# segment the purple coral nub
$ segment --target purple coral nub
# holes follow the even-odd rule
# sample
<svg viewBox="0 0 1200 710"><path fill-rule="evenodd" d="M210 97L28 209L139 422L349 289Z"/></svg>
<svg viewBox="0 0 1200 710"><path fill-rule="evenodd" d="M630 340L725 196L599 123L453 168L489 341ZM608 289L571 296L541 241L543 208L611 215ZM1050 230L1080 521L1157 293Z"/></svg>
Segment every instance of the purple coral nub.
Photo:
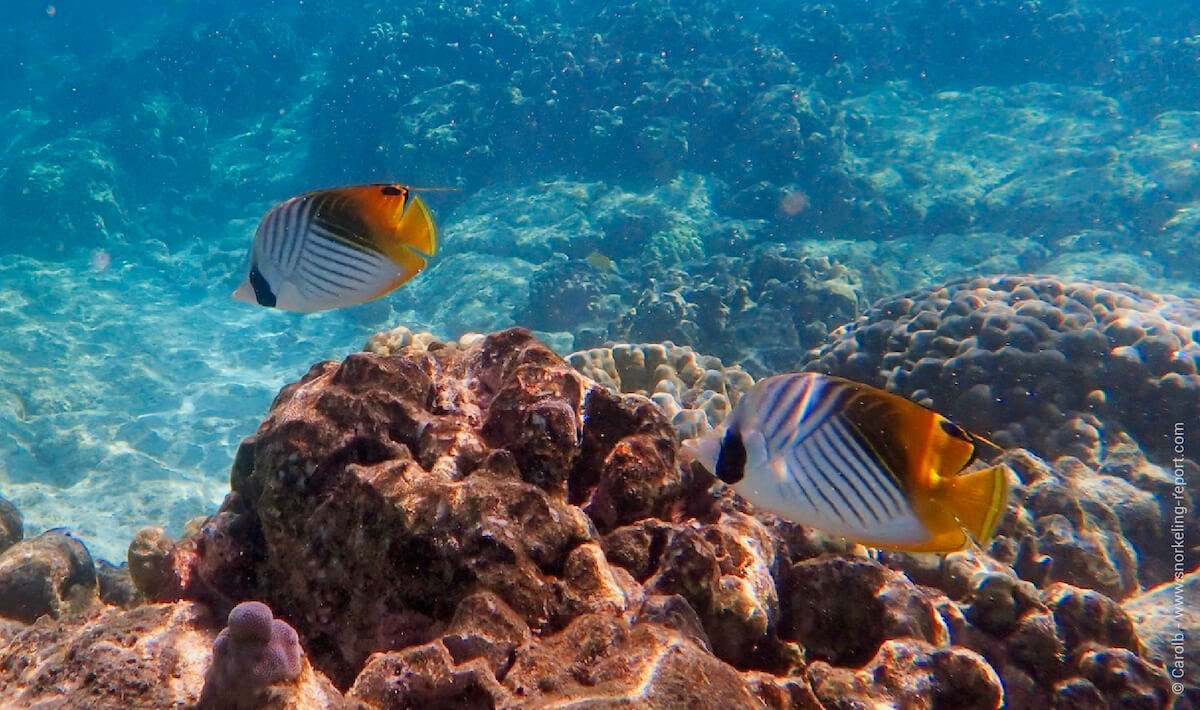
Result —
<svg viewBox="0 0 1200 710"><path fill-rule="evenodd" d="M202 710L222 708L256 707L258 693L274 683L296 680L302 671L302 651L297 632L284 621L274 618L271 610L265 603L248 600L237 605L228 615L228 626L219 633L214 643L212 664L207 674L198 707Z"/></svg>

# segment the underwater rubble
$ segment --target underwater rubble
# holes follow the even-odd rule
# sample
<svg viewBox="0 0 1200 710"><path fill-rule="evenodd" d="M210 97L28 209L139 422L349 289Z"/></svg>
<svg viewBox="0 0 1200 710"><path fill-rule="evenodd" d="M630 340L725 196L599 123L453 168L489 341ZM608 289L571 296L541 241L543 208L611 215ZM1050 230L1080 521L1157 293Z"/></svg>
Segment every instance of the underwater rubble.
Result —
<svg viewBox="0 0 1200 710"><path fill-rule="evenodd" d="M708 707L716 696L728 708L849 708L880 704L923 707L1166 707L1171 697L1163 661L1166 594L1148 588L1164 579L1169 547L1153 536L1164 515L1152 498L1164 474L1130 439L1088 457L1015 449L1004 456L1015 475L1013 504L987 551L932 555L877 553L767 515L757 515L699 466L680 457L679 440L717 422L752 380L745 372L682 346L646 344L592 349L563 359L522 328L462 337L453 343L402 328L372 337L366 351L319 365L280 392L257 433L242 442L231 472L231 491L216 515L194 522L178 542L159 528L146 528L130 546L129 565L97 572L79 540L59 531L20 541L19 513L4 526L14 533L0 559L0 663L0 699L28 706L70 696L74 707L162 707L236 695L244 707L446 708L529 707L558 704L652 708ZM255 670L248 675L209 669L227 615L230 637L250 646L237 651ZM288 632L292 629L304 653L297 665ZM1175 707L1197 707L1196 695L1185 695ZM1189 490L1196 491L1196 467L1189 463Z"/></svg>

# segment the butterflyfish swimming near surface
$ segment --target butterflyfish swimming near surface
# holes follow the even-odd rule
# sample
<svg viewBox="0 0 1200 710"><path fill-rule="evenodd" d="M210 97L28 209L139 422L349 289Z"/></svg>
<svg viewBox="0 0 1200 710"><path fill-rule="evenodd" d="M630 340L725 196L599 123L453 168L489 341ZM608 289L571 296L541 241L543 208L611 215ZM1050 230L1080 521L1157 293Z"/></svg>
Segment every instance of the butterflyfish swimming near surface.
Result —
<svg viewBox="0 0 1200 710"><path fill-rule="evenodd" d="M262 219L253 238L248 275L232 296L239 301L301 313L332 309L361 303L381 297L412 278L427 265L427 258L437 252L437 235L432 216L422 200L406 186L390 184L339 187L306 193L277 204Z"/></svg>
<svg viewBox="0 0 1200 710"><path fill-rule="evenodd" d="M741 398L725 422L704 437L684 442L702 464L756 507L871 547L930 552L949 552L968 546L967 532L982 544L992 537L1009 501L1005 465L965 471L976 458L978 445L995 446L906 398L853 381L816 373L792 373L763 379Z"/></svg>

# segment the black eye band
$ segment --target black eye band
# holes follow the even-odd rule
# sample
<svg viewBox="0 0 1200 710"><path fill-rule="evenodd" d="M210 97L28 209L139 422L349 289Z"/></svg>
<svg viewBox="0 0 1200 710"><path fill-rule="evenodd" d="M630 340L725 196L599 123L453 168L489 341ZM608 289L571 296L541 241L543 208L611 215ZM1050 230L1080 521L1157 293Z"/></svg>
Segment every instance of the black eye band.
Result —
<svg viewBox="0 0 1200 710"><path fill-rule="evenodd" d="M945 419L940 419L939 423L943 431L950 436L965 441L972 441L970 435L960 427Z"/></svg>
<svg viewBox="0 0 1200 710"><path fill-rule="evenodd" d="M943 431L950 436L970 443L972 447L970 456L964 467L973 463L978 459L979 455L977 441L976 437L972 435L960 427L945 419L941 419L939 423Z"/></svg>
<svg viewBox="0 0 1200 710"><path fill-rule="evenodd" d="M720 480L727 484L735 484L744 478L747 455L745 447L741 437L734 429L728 429L722 440L716 463L716 474Z"/></svg>
<svg viewBox="0 0 1200 710"><path fill-rule="evenodd" d="M259 270L256 264L253 264L249 276L250 282L254 291L256 300L260 305L268 307L275 307L276 303L276 296L271 290L270 286Z"/></svg>

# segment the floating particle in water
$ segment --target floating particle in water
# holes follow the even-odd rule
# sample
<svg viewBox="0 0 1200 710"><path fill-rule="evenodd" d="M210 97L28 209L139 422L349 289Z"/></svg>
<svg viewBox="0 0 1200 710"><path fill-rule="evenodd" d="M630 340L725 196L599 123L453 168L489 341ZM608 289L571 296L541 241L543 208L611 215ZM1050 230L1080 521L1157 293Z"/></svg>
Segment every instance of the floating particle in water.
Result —
<svg viewBox="0 0 1200 710"><path fill-rule="evenodd" d="M92 252L90 260L90 264L93 270L98 273L104 273L111 267L112 261L112 256L106 249L97 249Z"/></svg>
<svg viewBox="0 0 1200 710"><path fill-rule="evenodd" d="M45 11L48 17L52 18L56 15L57 11L56 7L53 5L47 5Z"/></svg>

